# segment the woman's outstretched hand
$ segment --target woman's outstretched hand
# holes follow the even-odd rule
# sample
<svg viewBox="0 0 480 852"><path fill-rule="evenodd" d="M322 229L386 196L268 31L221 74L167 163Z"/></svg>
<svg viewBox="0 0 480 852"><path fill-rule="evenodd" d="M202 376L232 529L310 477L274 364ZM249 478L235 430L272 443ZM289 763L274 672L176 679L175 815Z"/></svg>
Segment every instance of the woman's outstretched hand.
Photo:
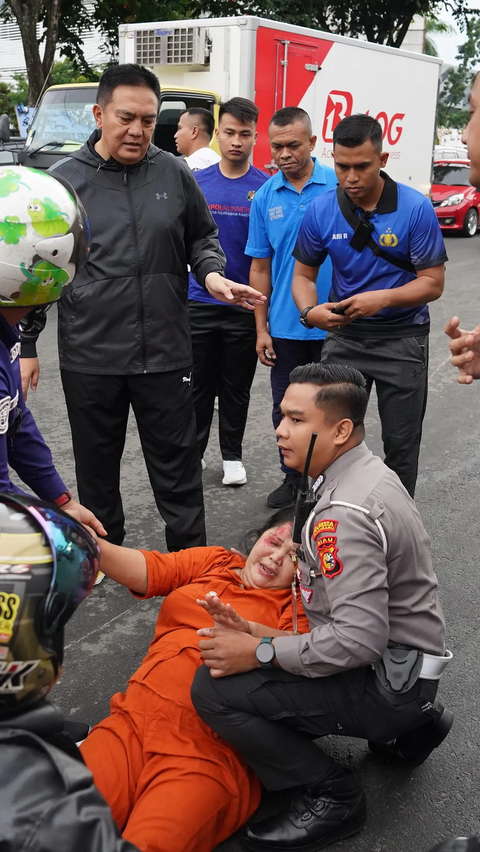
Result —
<svg viewBox="0 0 480 852"><path fill-rule="evenodd" d="M252 632L250 622L240 616L230 604L223 604L220 600L216 592L212 591L207 593L204 600L197 599L197 604L203 608L211 617L214 621L213 627L197 629L198 636L217 636L225 632L234 631L238 631L250 634Z"/></svg>

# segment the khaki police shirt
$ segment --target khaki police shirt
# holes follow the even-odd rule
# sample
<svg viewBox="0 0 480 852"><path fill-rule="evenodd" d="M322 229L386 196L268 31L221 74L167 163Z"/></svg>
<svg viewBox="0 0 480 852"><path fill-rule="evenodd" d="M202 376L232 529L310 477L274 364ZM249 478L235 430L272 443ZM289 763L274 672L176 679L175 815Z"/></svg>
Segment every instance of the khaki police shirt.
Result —
<svg viewBox="0 0 480 852"><path fill-rule="evenodd" d="M433 569L428 536L415 504L395 474L362 443L334 461L325 472L325 480L317 492L318 502L303 530L298 570L302 601L312 632L299 636L275 638L276 656L281 667L293 673L311 677L321 677L372 663L381 657L388 644L399 643L432 654L443 655L445 648L445 627L438 595L438 583Z"/></svg>

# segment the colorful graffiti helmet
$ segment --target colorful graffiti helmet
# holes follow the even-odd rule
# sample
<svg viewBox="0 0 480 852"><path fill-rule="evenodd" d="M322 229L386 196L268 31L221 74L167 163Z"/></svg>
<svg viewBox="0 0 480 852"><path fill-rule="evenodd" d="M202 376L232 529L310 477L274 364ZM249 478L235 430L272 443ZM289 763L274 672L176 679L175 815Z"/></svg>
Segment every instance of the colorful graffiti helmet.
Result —
<svg viewBox="0 0 480 852"><path fill-rule="evenodd" d="M465 838L465 837L458 838L449 840L435 847L431 852L480 852L480 838L476 837Z"/></svg>
<svg viewBox="0 0 480 852"><path fill-rule="evenodd" d="M96 542L83 526L61 510L34 498L0 494L0 718L4 718L38 703L49 691L61 674L63 658L63 632L65 624L92 588L98 569L98 548Z"/></svg>
<svg viewBox="0 0 480 852"><path fill-rule="evenodd" d="M75 191L64 178L34 169L18 166L0 166L0 308L17 307L32 307L49 304L59 299L65 286L71 282L77 272L87 260L90 246L90 232L86 213Z"/></svg>

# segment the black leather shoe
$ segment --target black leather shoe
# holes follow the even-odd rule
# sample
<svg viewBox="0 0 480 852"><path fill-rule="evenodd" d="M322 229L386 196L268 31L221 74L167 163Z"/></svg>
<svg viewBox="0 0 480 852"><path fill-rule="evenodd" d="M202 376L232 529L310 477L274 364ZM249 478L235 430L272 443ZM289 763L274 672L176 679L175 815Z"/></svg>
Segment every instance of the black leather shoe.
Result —
<svg viewBox="0 0 480 852"><path fill-rule="evenodd" d="M253 852L315 852L338 840L348 837L359 831L365 825L367 813L365 795L356 772L352 772L344 777L331 782L326 782L323 788L307 788L277 815L247 826L243 838L244 845Z"/></svg>
<svg viewBox="0 0 480 852"><path fill-rule="evenodd" d="M448 735L452 726L454 717L452 712L444 707L438 719L420 727L385 744L379 744L369 741L368 745L373 754L382 757L389 757L412 767L420 766L428 758L432 751L440 745Z"/></svg>
<svg viewBox="0 0 480 852"><path fill-rule="evenodd" d="M267 500L267 504L270 508L279 509L292 503L296 500L298 488L300 484L301 480L300 474L294 473L287 473L282 483L279 487L269 494Z"/></svg>

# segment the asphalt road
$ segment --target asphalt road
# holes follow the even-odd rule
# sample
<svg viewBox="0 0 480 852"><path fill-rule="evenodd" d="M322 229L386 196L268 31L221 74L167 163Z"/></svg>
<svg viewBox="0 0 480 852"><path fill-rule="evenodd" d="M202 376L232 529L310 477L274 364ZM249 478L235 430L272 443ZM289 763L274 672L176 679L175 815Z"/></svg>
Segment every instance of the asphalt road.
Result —
<svg viewBox="0 0 480 852"><path fill-rule="evenodd" d="M472 239L447 237L449 260L445 295L432 308L429 404L426 416L416 499L430 536L447 624L448 644L456 657L441 682L440 696L455 711L455 725L446 743L420 768L411 772L375 760L363 741L330 737L323 741L324 748L361 771L371 809L367 829L356 837L331 847L332 852L424 852L445 836L480 833L480 776L479 565L480 443L479 439L480 383L468 388L457 385L454 371L448 364L448 350L443 325L456 312L468 328L480 322L480 235ZM64 674L53 695L68 717L95 723L108 713L110 695L125 688L128 677L140 662L152 637L159 601L137 602L123 589L107 579L85 602L67 628ZM268 515L264 496L281 481L271 420L268 370L258 366L243 451L249 484L237 490L221 486L221 462L215 429L206 454L207 467L204 478L209 544L236 545L241 535ZM74 483L74 469L67 418L57 365L55 316L53 310L39 344L42 371L39 387L28 399L66 483ZM127 545L155 549L164 548L163 524L156 510L143 461L135 425L132 417L122 466L122 487L127 523ZM367 442L373 451L382 454L375 400L371 401L367 423ZM238 852L243 847L235 837L220 846L216 852ZM268 796L263 807L271 810L282 804L282 796Z"/></svg>

